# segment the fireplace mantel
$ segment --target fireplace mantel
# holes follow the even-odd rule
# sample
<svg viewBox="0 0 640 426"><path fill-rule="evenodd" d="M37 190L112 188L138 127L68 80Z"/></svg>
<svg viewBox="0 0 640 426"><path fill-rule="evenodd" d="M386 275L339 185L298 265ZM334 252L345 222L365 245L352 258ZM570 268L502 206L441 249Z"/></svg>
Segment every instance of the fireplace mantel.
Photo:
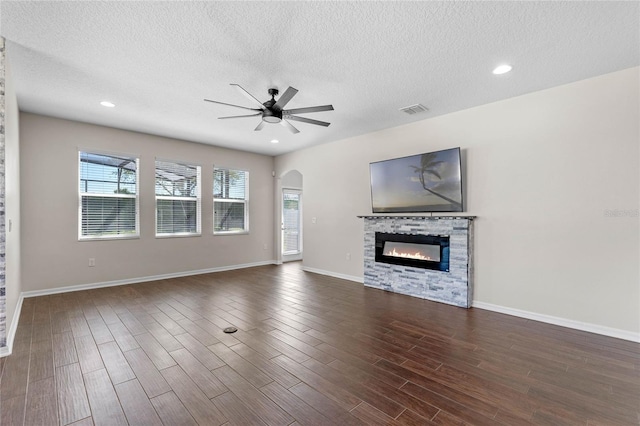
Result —
<svg viewBox="0 0 640 426"><path fill-rule="evenodd" d="M473 223L475 216L446 216L369 215L360 217L364 219L364 282L365 286L408 295L467 308L471 306L472 298L472 271ZM375 233L392 233L410 235L433 235L448 236L450 240L450 262L448 271L423 269L414 267L377 262L375 257Z"/></svg>
<svg viewBox="0 0 640 426"><path fill-rule="evenodd" d="M381 214L379 215L359 215L355 217L360 218L366 218L364 219L372 218L381 219L379 218L388 219L436 219L434 220L443 219L453 219L460 218L472 220L478 216L461 215L457 216L421 216L395 215Z"/></svg>

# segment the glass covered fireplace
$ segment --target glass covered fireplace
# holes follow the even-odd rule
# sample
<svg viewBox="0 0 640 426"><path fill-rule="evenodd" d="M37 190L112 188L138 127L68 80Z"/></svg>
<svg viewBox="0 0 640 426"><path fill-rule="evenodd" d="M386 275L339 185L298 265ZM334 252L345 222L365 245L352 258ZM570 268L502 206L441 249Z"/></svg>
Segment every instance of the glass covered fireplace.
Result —
<svg viewBox="0 0 640 426"><path fill-rule="evenodd" d="M375 232L375 261L377 262L407 266L449 272L449 251L450 237L437 235L419 235Z"/></svg>

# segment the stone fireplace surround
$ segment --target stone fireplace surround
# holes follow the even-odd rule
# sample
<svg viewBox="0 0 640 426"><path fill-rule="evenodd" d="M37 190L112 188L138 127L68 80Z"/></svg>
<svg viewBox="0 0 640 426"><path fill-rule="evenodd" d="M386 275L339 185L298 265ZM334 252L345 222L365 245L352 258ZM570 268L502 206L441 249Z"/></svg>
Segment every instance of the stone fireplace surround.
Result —
<svg viewBox="0 0 640 426"><path fill-rule="evenodd" d="M472 278L473 216L442 217L438 216L358 216L364 219L364 285L370 287L403 294L467 308L472 305ZM375 262L375 232L423 235L450 235L450 268L448 272Z"/></svg>

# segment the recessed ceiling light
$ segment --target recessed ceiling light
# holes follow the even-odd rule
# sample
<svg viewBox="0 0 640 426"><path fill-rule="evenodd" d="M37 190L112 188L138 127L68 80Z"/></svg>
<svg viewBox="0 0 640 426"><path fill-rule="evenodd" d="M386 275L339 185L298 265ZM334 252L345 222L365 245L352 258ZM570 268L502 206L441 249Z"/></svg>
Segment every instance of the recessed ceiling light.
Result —
<svg viewBox="0 0 640 426"><path fill-rule="evenodd" d="M279 140L275 139L274 139L270 141L271 143L275 144L279 143Z"/></svg>
<svg viewBox="0 0 640 426"><path fill-rule="evenodd" d="M512 70L512 66L511 66L507 64L502 64L504 65L500 65L493 70L493 74L498 75L504 74L507 73Z"/></svg>
<svg viewBox="0 0 640 426"><path fill-rule="evenodd" d="M111 108L116 107L114 106L116 105L111 102L107 101L103 101L99 103L102 104L100 105Z"/></svg>

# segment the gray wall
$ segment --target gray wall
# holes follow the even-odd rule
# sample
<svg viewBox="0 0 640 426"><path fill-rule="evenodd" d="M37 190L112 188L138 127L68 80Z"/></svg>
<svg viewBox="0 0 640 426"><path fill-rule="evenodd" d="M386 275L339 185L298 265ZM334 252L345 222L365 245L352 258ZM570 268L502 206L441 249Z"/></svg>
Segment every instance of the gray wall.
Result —
<svg viewBox="0 0 640 426"><path fill-rule="evenodd" d="M28 291L53 289L60 287L148 277L217 268L269 262L274 261L273 240L274 206L273 157L232 150L26 113L22 113L20 118L22 207L23 290ZM141 236L138 240L78 241L78 149L132 154L140 156L140 212ZM155 238L154 162L155 157L202 165L202 235L197 237ZM213 235L213 219L212 178L214 165L250 171L250 232L246 235ZM96 267L88 267L88 258L95 258Z"/></svg>
<svg viewBox="0 0 640 426"><path fill-rule="evenodd" d="M363 222L355 216L371 214L368 163L459 146L463 149L463 168L466 172L466 211L479 217L475 223L475 302L485 306L564 319L571 325L587 325L636 334L640 331L639 219L638 214L640 186L639 141L639 68L618 72L402 126L310 148L276 157L276 173L297 169L304 175L305 206L304 227L305 267L359 280L363 277Z"/></svg>

